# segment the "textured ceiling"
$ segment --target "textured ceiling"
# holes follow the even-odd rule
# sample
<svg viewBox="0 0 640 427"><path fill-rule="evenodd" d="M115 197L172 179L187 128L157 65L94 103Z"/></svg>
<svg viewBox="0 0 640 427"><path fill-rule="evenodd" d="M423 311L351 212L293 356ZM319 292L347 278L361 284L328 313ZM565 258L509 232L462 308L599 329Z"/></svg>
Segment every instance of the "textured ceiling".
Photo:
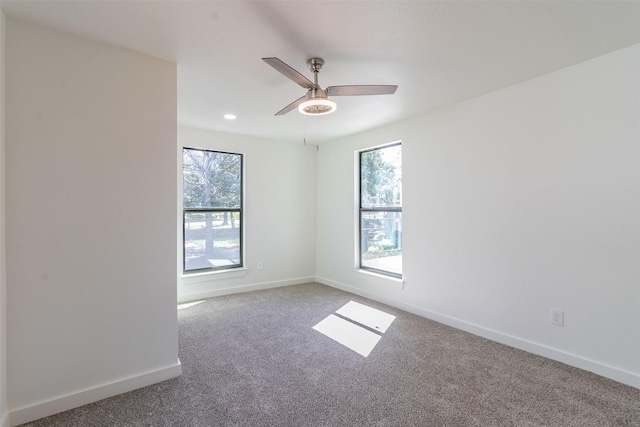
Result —
<svg viewBox="0 0 640 427"><path fill-rule="evenodd" d="M180 124L227 132L284 140L306 140L317 143L332 138L355 133L443 107L518 83L585 60L640 42L640 1L303 1L287 2L255 1L11 1L1 0L0 6L7 17L34 22L48 27L98 40L178 63L178 120ZM296 111L275 118L274 113L304 94L305 90L287 79L260 59L269 56L278 57L312 80L305 61L315 55L326 60L319 78L320 86L354 84L398 84L396 95L335 98L339 109L333 114L321 117L304 117ZM239 118L232 122L223 119L223 113L235 113Z"/></svg>

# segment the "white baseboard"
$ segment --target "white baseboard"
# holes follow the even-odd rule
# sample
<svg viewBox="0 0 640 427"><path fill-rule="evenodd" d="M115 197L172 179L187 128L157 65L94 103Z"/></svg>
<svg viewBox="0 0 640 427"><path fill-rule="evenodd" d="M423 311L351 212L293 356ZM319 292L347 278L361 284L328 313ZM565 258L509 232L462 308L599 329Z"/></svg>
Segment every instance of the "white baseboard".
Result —
<svg viewBox="0 0 640 427"><path fill-rule="evenodd" d="M5 412L0 419L0 427L9 427L9 416L8 412Z"/></svg>
<svg viewBox="0 0 640 427"><path fill-rule="evenodd" d="M499 343L576 367L633 387L640 389L640 375L595 361L541 344L513 336L478 325L432 311L410 304L350 286L321 277L315 277L316 282L362 296L441 323Z"/></svg>
<svg viewBox="0 0 640 427"><path fill-rule="evenodd" d="M111 397L120 394L131 391L177 377L181 375L181 364L179 358L174 365L163 368L80 391L10 411L9 418L9 425L15 426L68 410ZM4 423L1 427L5 427Z"/></svg>
<svg viewBox="0 0 640 427"><path fill-rule="evenodd" d="M178 302L180 303L226 295L269 289L286 286L308 283L312 282L316 279L313 277L302 277L278 281L266 282L254 284L235 286L229 286L222 288L212 289L204 291L188 292L184 292L184 288L189 285L183 285L181 291L178 295Z"/></svg>

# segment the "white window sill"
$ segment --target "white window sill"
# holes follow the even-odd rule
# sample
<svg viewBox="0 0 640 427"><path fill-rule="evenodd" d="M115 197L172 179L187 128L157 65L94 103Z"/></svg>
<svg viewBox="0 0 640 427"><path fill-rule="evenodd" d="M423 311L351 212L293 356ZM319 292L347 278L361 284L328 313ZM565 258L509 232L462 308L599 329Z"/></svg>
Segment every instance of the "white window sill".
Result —
<svg viewBox="0 0 640 427"><path fill-rule="evenodd" d="M388 285L390 281L394 285L399 289L403 289L404 285L404 278L398 278L378 273L372 272L372 271L355 268L354 270L355 274L367 276L372 279L379 283Z"/></svg>
<svg viewBox="0 0 640 427"><path fill-rule="evenodd" d="M210 271L199 273L183 274L181 277L182 284L192 284L216 280L221 280L247 276L249 269L244 267L242 268L237 268L225 270Z"/></svg>

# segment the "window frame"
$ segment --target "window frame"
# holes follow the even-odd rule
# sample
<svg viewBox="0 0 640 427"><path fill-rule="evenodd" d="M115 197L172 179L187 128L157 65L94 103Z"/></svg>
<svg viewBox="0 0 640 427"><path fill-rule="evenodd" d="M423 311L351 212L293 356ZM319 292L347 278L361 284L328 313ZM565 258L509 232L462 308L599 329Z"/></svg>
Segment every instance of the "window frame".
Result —
<svg viewBox="0 0 640 427"><path fill-rule="evenodd" d="M381 145L361 150L358 151L358 171L357 175L358 183L358 200L357 204L358 208L358 235L357 244L358 248L357 253L357 268L365 271L390 277L396 279L403 279L403 274L363 265L363 214L375 212L398 212L402 214L402 197L400 200L401 206L367 207L363 207L362 200L362 187L363 183L362 174L362 154L397 146L402 146L402 141L396 141L391 143Z"/></svg>
<svg viewBox="0 0 640 427"><path fill-rule="evenodd" d="M181 166L182 164L182 203L182 268L184 276L212 272L232 271L244 268L244 179L245 157L243 153L239 153L214 149L190 147L183 146L181 151L182 155ZM240 186L240 202L238 208L208 207L184 207L184 150L190 150L232 155L240 157L239 188ZM214 267L216 266L202 268L186 269L186 215L195 212L213 212L237 213L239 220L238 230L239 236L239 261L237 264Z"/></svg>

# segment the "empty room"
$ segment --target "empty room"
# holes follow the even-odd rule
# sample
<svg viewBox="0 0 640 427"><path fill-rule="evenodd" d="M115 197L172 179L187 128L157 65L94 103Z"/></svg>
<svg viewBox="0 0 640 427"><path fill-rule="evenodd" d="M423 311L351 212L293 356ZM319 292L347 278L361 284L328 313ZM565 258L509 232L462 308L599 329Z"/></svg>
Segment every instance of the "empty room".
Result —
<svg viewBox="0 0 640 427"><path fill-rule="evenodd" d="M27 426L640 426L640 1L234 1L0 0L0 427Z"/></svg>

